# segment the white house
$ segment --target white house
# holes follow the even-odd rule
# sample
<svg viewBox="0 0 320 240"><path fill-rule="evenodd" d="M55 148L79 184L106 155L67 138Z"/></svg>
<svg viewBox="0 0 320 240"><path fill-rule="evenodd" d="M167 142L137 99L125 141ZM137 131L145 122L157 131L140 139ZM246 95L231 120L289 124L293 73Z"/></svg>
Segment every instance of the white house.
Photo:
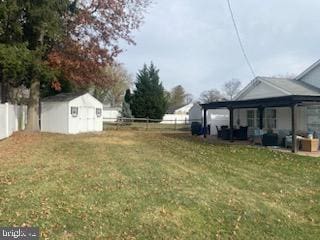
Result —
<svg viewBox="0 0 320 240"><path fill-rule="evenodd" d="M249 84L236 96L235 100L263 99L264 98L290 96L320 96L320 60L319 60L305 71L295 78L289 78L257 77ZM320 131L320 105L314 104L316 105L302 106L298 107L296 112L297 126L297 130L304 131ZM269 129L273 129L274 131L285 130L291 130L291 111L290 107L282 107L280 108L269 108L265 109L264 118L264 128ZM234 110L234 121L243 126L248 126L252 128L257 128L259 125L258 109L241 109L239 110Z"/></svg>
<svg viewBox="0 0 320 240"><path fill-rule="evenodd" d="M278 135L280 140L291 135L292 141L296 141L296 136L309 136L313 134L320 136L320 60L295 78L257 77L240 92L233 101L228 101L214 102L202 105L205 111L209 111L213 109L228 109L229 113L229 127L231 122L231 129L237 128L244 130L240 127L248 127L248 136L256 136L257 132L262 133L256 129L271 130ZM296 144L292 144L292 151L297 151ZM204 117L204 123L208 125L208 119ZM229 138L234 138L231 134Z"/></svg>
<svg viewBox="0 0 320 240"><path fill-rule="evenodd" d="M63 93L45 98L41 101L41 131L45 132L49 132L69 134L74 134L88 132L94 132L103 131L103 120L102 111L103 107L102 103L88 93Z"/></svg>

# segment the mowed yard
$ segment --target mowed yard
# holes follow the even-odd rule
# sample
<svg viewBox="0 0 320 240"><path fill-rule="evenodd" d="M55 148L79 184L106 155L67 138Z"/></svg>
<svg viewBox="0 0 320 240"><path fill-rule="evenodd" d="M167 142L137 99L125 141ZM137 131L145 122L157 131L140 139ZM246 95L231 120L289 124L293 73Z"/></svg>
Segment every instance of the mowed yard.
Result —
<svg viewBox="0 0 320 240"><path fill-rule="evenodd" d="M53 134L33 134L19 133L10 138L0 142L0 226L39 226L44 239L320 239L320 160L251 147L212 144L187 134L158 132L120 130L105 132L101 134L88 134L72 136Z"/></svg>

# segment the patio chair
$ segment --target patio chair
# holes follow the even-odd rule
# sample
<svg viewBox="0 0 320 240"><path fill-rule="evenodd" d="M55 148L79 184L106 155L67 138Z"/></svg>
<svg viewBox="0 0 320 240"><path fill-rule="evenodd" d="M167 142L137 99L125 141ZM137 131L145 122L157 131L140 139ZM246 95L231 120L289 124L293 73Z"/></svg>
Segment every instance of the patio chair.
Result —
<svg viewBox="0 0 320 240"><path fill-rule="evenodd" d="M291 131L286 129L280 129L278 132L278 145L281 146L285 146L286 142L286 137L290 135L291 133Z"/></svg>
<svg viewBox="0 0 320 240"><path fill-rule="evenodd" d="M253 131L251 135L251 138L254 144L262 145L262 137L265 133L264 130L262 130L258 128L254 129L252 129Z"/></svg>
<svg viewBox="0 0 320 240"><path fill-rule="evenodd" d="M248 127L244 127L240 126L241 127L237 130L237 134L236 138L239 140L248 140Z"/></svg>
<svg viewBox="0 0 320 240"><path fill-rule="evenodd" d="M221 138L224 140L230 140L231 134L230 135L231 131L229 128L224 128L220 130L222 131L221 134Z"/></svg>
<svg viewBox="0 0 320 240"><path fill-rule="evenodd" d="M284 147L287 148L292 148L292 135L288 135L290 136L286 136L285 139L285 143ZM296 145L296 149L300 149L300 139L304 138L300 136L295 137L297 138Z"/></svg>
<svg viewBox="0 0 320 240"><path fill-rule="evenodd" d="M278 134L272 133L268 133L264 134L262 138L262 142L263 146L278 146Z"/></svg>

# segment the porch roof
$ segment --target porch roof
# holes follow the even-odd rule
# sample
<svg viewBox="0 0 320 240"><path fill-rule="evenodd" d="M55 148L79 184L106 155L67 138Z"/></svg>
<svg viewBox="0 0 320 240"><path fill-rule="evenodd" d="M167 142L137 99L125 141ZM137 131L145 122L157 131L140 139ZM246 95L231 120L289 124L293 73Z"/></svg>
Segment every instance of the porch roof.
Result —
<svg viewBox="0 0 320 240"><path fill-rule="evenodd" d="M251 108L256 108L279 107L290 107L294 105L305 105L320 104L320 95L316 96L304 95L290 95L288 96L272 97L268 98L254 99L245 100L229 101L225 101L213 102L205 104L201 104L202 108L207 110L212 109L226 108L230 109Z"/></svg>

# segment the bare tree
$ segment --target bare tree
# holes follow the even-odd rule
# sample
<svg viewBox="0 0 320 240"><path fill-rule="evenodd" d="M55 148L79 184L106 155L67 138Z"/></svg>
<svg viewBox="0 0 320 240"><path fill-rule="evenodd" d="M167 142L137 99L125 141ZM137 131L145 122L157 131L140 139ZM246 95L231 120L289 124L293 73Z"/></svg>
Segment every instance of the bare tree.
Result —
<svg viewBox="0 0 320 240"><path fill-rule="evenodd" d="M193 100L193 95L189 93L188 92L185 96L185 103L188 104L192 102Z"/></svg>
<svg viewBox="0 0 320 240"><path fill-rule="evenodd" d="M231 100L233 100L233 99L236 95L240 91L241 83L238 79L232 79L224 84L223 89L224 92L227 97Z"/></svg>
<svg viewBox="0 0 320 240"><path fill-rule="evenodd" d="M192 94L186 92L184 88L180 85L178 85L171 90L169 94L168 92L167 95L169 101L169 105L168 112L172 112L178 108L183 106L192 102L193 98Z"/></svg>
<svg viewBox="0 0 320 240"><path fill-rule="evenodd" d="M95 87L93 93L95 97L105 104L109 105L112 107L118 107L122 105L123 99L124 96L127 89L131 87L132 83L132 77L122 65L116 65L114 66L106 67L105 72L106 75L110 78L112 82L111 86L107 88Z"/></svg>
<svg viewBox="0 0 320 240"><path fill-rule="evenodd" d="M215 89L210 89L212 90L205 91L201 93L200 97L200 101L203 103L207 103L219 101L225 100L225 99L219 90Z"/></svg>

